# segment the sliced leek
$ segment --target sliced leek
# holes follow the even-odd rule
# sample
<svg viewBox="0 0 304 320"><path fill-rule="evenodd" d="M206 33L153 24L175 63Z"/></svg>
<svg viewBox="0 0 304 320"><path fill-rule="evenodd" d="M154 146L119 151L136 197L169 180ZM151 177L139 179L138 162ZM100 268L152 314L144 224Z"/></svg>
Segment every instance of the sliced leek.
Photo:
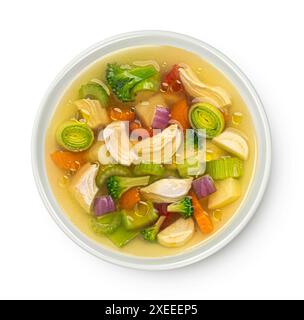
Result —
<svg viewBox="0 0 304 320"><path fill-rule="evenodd" d="M69 151L76 152L80 152L86 150L90 148L94 141L94 134L91 128L86 124L75 120L71 120L65 122L58 127L56 134L56 139L58 144L65 149Z"/></svg>
<svg viewBox="0 0 304 320"><path fill-rule="evenodd" d="M208 103L196 103L190 108L189 115L189 120L191 124L194 129L200 129L205 130L207 139L211 139L217 136L224 130L225 124L224 116L220 110L214 106Z"/></svg>

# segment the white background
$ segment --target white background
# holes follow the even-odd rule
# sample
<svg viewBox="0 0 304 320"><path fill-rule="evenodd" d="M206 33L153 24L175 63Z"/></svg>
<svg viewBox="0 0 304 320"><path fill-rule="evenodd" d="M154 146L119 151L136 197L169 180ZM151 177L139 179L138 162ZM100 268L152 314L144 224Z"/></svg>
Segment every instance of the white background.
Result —
<svg viewBox="0 0 304 320"><path fill-rule="evenodd" d="M0 298L133 299L240 299L304 298L304 212L303 208L304 186L304 145L303 141L304 123L304 48L303 41L304 19L303 1L248 1L224 0L200 1L196 0L178 1L131 1L54 1L11 1L0 1L0 108L1 112L0 133L1 140L0 175ZM69 60L92 44L115 34L140 29L164 29L188 34L203 40L221 50L239 65L253 82L264 103L272 128L274 158L271 182L263 202L255 217L242 234L222 251L205 261L180 270L164 272L144 272L125 269L99 261L80 249L62 233L51 219L39 198L32 176L30 157L30 145L32 125L40 101L50 82Z"/></svg>

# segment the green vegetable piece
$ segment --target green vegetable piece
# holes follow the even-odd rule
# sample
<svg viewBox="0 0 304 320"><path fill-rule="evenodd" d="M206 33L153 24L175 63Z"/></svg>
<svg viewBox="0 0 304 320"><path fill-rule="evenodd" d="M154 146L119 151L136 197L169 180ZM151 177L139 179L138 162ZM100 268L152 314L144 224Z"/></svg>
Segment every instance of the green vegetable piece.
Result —
<svg viewBox="0 0 304 320"><path fill-rule="evenodd" d="M144 228L154 223L158 218L158 214L156 210L154 208L152 203L150 202L140 202L132 211L128 211L124 210L123 212L123 216L122 220L124 225L127 230L136 230Z"/></svg>
<svg viewBox="0 0 304 320"><path fill-rule="evenodd" d="M100 85L96 83L89 83L85 85L82 85L79 91L80 100L81 99L85 99L89 98L95 100L99 100L99 103L100 101L102 107L107 107L109 103L109 97L107 93L104 88Z"/></svg>
<svg viewBox="0 0 304 320"><path fill-rule="evenodd" d="M243 174L243 161L237 158L219 158L221 159L214 160L207 162L206 172L215 180L223 180L229 178L240 178Z"/></svg>
<svg viewBox="0 0 304 320"><path fill-rule="evenodd" d="M196 103L190 108L189 115L189 119L191 124L194 129L204 129L206 132L206 136L209 140L217 136L224 130L225 126L225 122L224 117L221 111L216 107L208 103Z"/></svg>
<svg viewBox="0 0 304 320"><path fill-rule="evenodd" d="M167 211L169 212L173 212L180 213L185 219L190 218L193 214L194 211L191 197L185 197L185 198L177 202L171 204L167 207Z"/></svg>
<svg viewBox="0 0 304 320"><path fill-rule="evenodd" d="M203 175L205 171L204 151L205 147L204 148L205 138L198 135L195 129L192 133L186 133L185 139L184 152L184 158L181 162L178 157L176 163L176 168L181 178L185 178L187 177Z"/></svg>
<svg viewBox="0 0 304 320"><path fill-rule="evenodd" d="M150 90L156 86L152 82L156 81L151 78L157 75L157 71L154 66L148 65L150 66L139 67L121 66L115 63L113 64L109 64L106 73L106 77L107 81L113 92L117 97L120 100L125 102L134 100L136 93L142 90ZM144 83L141 83L146 80L148 80Z"/></svg>
<svg viewBox="0 0 304 320"><path fill-rule="evenodd" d="M148 163L140 163L134 167L133 173L138 176L147 175L157 176L161 176L164 175L165 171L165 170L164 166L160 164Z"/></svg>
<svg viewBox="0 0 304 320"><path fill-rule="evenodd" d="M113 199L118 200L124 192L125 192L134 187L143 186L145 186L149 184L150 177L149 176L139 177L129 177L115 176L111 176L107 181L107 186L109 194L111 195Z"/></svg>
<svg viewBox="0 0 304 320"><path fill-rule="evenodd" d="M58 144L65 149L72 152L80 152L89 149L92 145L94 141L94 134L91 128L86 124L75 120L71 120L65 122L58 127L56 134L56 139Z"/></svg>
<svg viewBox="0 0 304 320"><path fill-rule="evenodd" d="M120 248L126 245L127 244L136 237L137 237L139 233L138 231L134 231L126 230L126 229L122 224L112 233L107 235L108 239L112 241L116 246Z"/></svg>
<svg viewBox="0 0 304 320"><path fill-rule="evenodd" d="M96 218L92 218L91 223L92 228L95 233L100 234L107 234L105 235L112 234L121 224L122 218L122 214L119 212L114 212Z"/></svg>
<svg viewBox="0 0 304 320"><path fill-rule="evenodd" d="M96 183L99 188L102 188L108 178L115 175L122 176L130 176L131 172L130 171L127 167L120 165L116 164L118 165L113 165L101 166L96 178Z"/></svg>
<svg viewBox="0 0 304 320"><path fill-rule="evenodd" d="M184 161L184 163L178 164L176 164L177 169L179 174L182 178L185 178L191 176L196 176L203 175L205 171L205 163L199 161L197 157L193 156Z"/></svg>
<svg viewBox="0 0 304 320"><path fill-rule="evenodd" d="M166 218L165 216L161 216L157 221L156 224L151 227L144 229L141 233L143 236L144 240L148 241L153 242L156 240L157 235L160 231L160 229L163 223Z"/></svg>
<svg viewBox="0 0 304 320"><path fill-rule="evenodd" d="M135 86L132 91L132 95L136 95L138 92L143 91L149 91L156 92L159 90L160 82L160 76L161 75L157 74L156 75L152 77L142 81Z"/></svg>

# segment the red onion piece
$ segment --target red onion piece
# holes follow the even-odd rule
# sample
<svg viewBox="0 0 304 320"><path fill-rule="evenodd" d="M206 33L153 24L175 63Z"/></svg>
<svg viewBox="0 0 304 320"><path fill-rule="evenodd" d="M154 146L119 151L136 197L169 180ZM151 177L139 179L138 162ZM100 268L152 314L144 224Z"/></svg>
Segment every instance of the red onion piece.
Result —
<svg viewBox="0 0 304 320"><path fill-rule="evenodd" d="M155 129L164 129L168 126L170 119L170 113L168 108L162 107L156 107L156 108L152 124L152 128Z"/></svg>
<svg viewBox="0 0 304 320"><path fill-rule="evenodd" d="M94 202L94 212L95 216L99 216L112 212L116 210L115 204L111 196L107 195L107 196L97 196Z"/></svg>
<svg viewBox="0 0 304 320"><path fill-rule="evenodd" d="M169 226L175 222L181 217L179 213L168 213L168 216L167 214L166 218L161 226L160 231L164 230L165 229Z"/></svg>
<svg viewBox="0 0 304 320"><path fill-rule="evenodd" d="M167 208L169 204L165 203L155 203L154 206L157 211L158 211L159 215L167 216L170 213L167 210Z"/></svg>
<svg viewBox="0 0 304 320"><path fill-rule="evenodd" d="M216 192L216 187L215 187L213 179L208 175L206 175L197 179L192 182L192 186L196 194L199 199L204 198L215 192Z"/></svg>

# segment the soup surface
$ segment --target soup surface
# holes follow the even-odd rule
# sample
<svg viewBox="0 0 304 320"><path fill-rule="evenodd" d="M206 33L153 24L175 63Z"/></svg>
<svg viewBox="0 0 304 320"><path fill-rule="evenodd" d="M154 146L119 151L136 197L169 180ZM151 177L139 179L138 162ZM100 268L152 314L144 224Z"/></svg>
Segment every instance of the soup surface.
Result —
<svg viewBox="0 0 304 320"><path fill-rule="evenodd" d="M220 71L193 53L178 48L163 46L148 46L125 49L104 57L84 70L65 91L54 113L47 131L45 146L45 159L48 177L53 193L63 210L76 227L93 240L106 247L128 254L147 257L171 256L200 245L225 227L237 212L245 198L254 174L257 155L256 148L255 132L250 114L238 91ZM182 145L186 141L195 142L188 155L188 144ZM187 129L201 130L188 135ZM173 147L165 148L165 142L172 143ZM132 132L126 141L124 134Z"/></svg>

